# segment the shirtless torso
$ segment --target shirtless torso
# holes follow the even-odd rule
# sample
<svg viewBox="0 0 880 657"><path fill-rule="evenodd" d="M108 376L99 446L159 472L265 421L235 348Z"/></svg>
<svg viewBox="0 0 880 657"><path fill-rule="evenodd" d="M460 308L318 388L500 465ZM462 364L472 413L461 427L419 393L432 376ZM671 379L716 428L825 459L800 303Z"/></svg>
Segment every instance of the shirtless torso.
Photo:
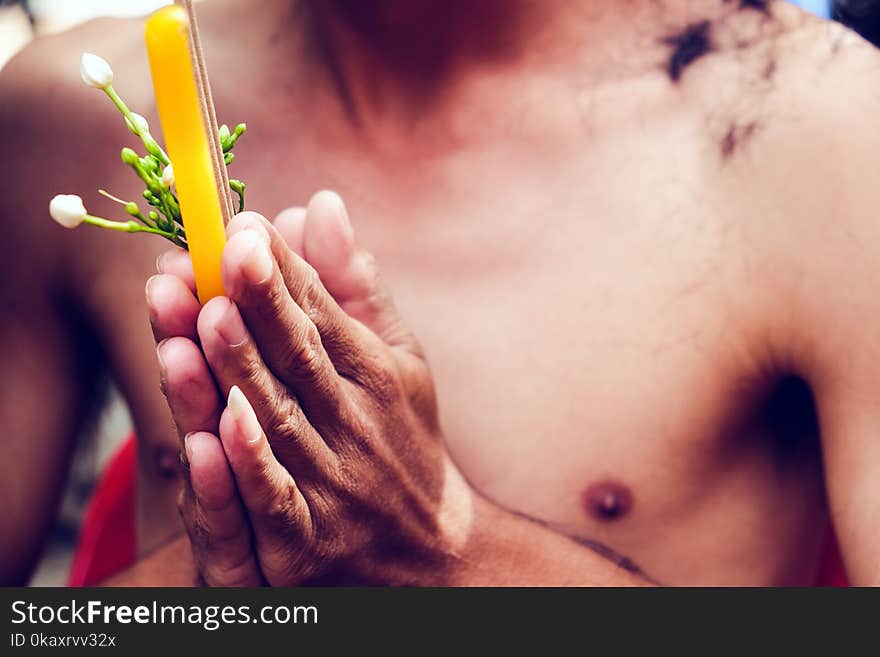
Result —
<svg viewBox="0 0 880 657"><path fill-rule="evenodd" d="M407 321L425 346L435 373L442 418L451 453L467 478L493 501L571 534L612 547L660 581L678 584L807 584L812 581L829 524L826 480L848 563L858 580L878 575L868 547L877 544L876 485L864 472L880 469L880 413L870 407L880 383L880 324L869 293L880 275L880 242L870 218L880 197L867 181L880 141L873 124L880 109L880 57L850 34L778 3L637 3L626 12L602 11L585 2L565 24L584 24L582 48L567 51L539 31L529 52L503 56L487 46L481 65L449 87L423 83L419 104L407 106L349 87L341 104L330 82L298 63L306 46L286 36L301 17L289 2L266 2L255 16L250 3L215 0L200 9L220 119L250 124L232 171L249 183L249 207L270 216L326 187L345 197L360 241L374 252ZM0 535L19 537L2 549L5 579L22 569L46 529L60 481L96 376L109 368L130 406L140 441L139 541L145 552L177 533L176 437L161 394L142 290L164 241L83 229L66 234L45 216L46 201L56 192L82 193L91 209L116 216L89 191L101 186L132 198L139 191L117 156L128 134L103 100L77 82L78 53L91 49L114 63L120 92L156 124L139 22L101 21L34 45L0 76L2 262L4 307L0 323L0 414L8 431L1 489L13 502ZM596 45L615 29L621 34L612 44Z"/></svg>

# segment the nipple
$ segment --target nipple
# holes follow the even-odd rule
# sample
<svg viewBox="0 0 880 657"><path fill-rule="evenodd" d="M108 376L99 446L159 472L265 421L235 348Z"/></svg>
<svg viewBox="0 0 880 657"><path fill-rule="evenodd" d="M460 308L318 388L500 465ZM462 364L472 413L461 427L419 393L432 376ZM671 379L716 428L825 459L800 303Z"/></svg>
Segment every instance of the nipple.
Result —
<svg viewBox="0 0 880 657"><path fill-rule="evenodd" d="M582 494L582 499L585 509L589 515L602 522L606 522L618 519L624 516L631 510L633 503L633 497L631 491L625 485L612 481L602 481L588 487Z"/></svg>

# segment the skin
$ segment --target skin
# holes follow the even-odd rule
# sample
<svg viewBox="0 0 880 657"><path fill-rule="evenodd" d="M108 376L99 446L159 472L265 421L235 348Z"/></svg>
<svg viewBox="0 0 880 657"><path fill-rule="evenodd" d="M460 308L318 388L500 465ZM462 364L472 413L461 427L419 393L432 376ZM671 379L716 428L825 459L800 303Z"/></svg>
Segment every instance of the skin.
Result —
<svg viewBox="0 0 880 657"><path fill-rule="evenodd" d="M810 584L831 517L853 582L876 583L880 577L875 394L879 328L873 292L880 265L873 215L880 199L871 178L879 143L869 126L880 106L880 62L869 46L781 4L771 3L772 22L724 3L523 4L495 15L487 2L480 34L470 34L455 6L438 17L430 4L410 3L411 15L383 3L368 20L327 2L324 13L291 15L289 2L267 3L256 17L239 3L217 0L200 11L220 118L252 126L232 170L250 185L251 206L270 217L330 186L345 198L360 247L374 254L407 329L417 336L431 367L443 443L481 517L497 525L440 524L469 528L455 545L476 562L441 559L443 581L513 583L515 574L534 582L611 583L635 581L628 572L567 537L608 546L658 581L677 584ZM17 501L3 521L3 578L20 581L48 526L95 373L75 356L96 335L133 413L140 441L140 537L144 554L165 544L121 582L195 581L188 540L167 543L181 527L173 509L180 482L164 464L176 461L177 435L161 396L142 289L162 242L81 230L65 234L43 216L52 194L102 186L133 198L138 191L114 158L125 130L90 90L79 88L73 65L86 42L114 63L122 93L154 123L137 23L96 24L30 48L0 74L0 126L0 175L23 182L4 192L0 209L7 231L0 260L6 280L29 281L3 290L5 304L0 380L16 384L0 403L9 430L2 492ZM808 382L822 423L819 438L782 441L763 409L779 383L792 375ZM713 49L670 80L668 37L701 20L713 20ZM206 427L188 447L205 456L206 472L222 472L218 449L246 433L219 418L226 387L221 385L215 427ZM309 576L374 581L425 581L396 563L353 573L311 558ZM587 492L610 482L630 493L629 510L609 521L584 507ZM319 272L322 224L305 216L301 254ZM262 357L270 344L297 344L276 327L273 339L252 335ZM437 39L407 40L415 30L429 16ZM300 36L309 20L323 27L320 45ZM195 546L205 579L211 580L207 546ZM228 24L237 24L235 48L218 40ZM305 490L303 475L279 453L278 461ZM46 100L47 88L61 94L64 107ZM211 491L229 491L230 479L217 479ZM70 153L89 153L89 168ZM496 546L480 533L506 537ZM423 483L436 494L438 477Z"/></svg>
<svg viewBox="0 0 880 657"><path fill-rule="evenodd" d="M152 278L147 287L165 390L182 438L189 476L180 505L202 578L214 586L298 585L318 582L403 585L546 584L638 584L641 579L619 572L589 549L479 498L461 477L445 450L431 377L423 351L404 326L379 278L373 258L353 246L351 228L339 197L326 191L311 200L304 224L324 233L317 270L306 263L265 219L253 213L240 215L228 228L230 239L224 253L223 281L231 297L213 299L200 310L191 271L165 257L161 267L184 272ZM220 391L228 391L229 405L220 417L221 397L195 399L192 390L215 391L215 381ZM183 384L180 370L195 373Z"/></svg>

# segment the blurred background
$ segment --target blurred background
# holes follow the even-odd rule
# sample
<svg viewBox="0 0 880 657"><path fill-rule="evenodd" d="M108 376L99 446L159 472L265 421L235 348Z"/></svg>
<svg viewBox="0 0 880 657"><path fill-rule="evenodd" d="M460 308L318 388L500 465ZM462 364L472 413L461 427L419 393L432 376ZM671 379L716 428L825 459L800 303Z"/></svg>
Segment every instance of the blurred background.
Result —
<svg viewBox="0 0 880 657"><path fill-rule="evenodd" d="M36 36L62 31L82 22L98 16L134 16L146 14L165 4L170 4L172 0L0 0L0 68L20 49Z"/></svg>
<svg viewBox="0 0 880 657"><path fill-rule="evenodd" d="M98 475L118 446L131 433L131 423L126 407L114 389L99 421L95 435L84 441L77 452L59 518L46 551L32 581L35 586L60 586L66 583L83 509L90 496ZM34 38L68 29L80 23L99 16L130 16L145 15L166 4L171 4L171 0L0 0L0 69L16 53Z"/></svg>
<svg viewBox="0 0 880 657"><path fill-rule="evenodd" d="M83 444L78 451L61 512L50 543L32 582L36 586L57 586L65 583L84 505L92 491L96 478L117 446L131 432L131 423L125 406L115 392L103 413L95 436ZM90 19L101 16L133 16L147 14L173 0L0 0L0 68L31 40L40 36L64 30ZM880 42L880 0L790 0L806 9L824 17L832 16L849 24L876 43Z"/></svg>

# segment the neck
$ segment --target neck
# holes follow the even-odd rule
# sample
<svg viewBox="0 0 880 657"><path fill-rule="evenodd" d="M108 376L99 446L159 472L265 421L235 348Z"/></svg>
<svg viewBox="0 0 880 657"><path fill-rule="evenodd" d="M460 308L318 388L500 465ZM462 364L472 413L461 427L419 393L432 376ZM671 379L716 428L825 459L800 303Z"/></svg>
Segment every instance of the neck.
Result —
<svg viewBox="0 0 880 657"><path fill-rule="evenodd" d="M457 84L480 72L495 71L566 70L576 72L581 83L669 69L681 65L674 60L677 41L692 27L703 22L720 24L733 14L765 12L764 3L735 0L619 0L605 2L557 0L302 0L305 20L299 21L306 34L308 64L332 89L355 124L380 116L387 119L396 114L412 117L446 97ZM685 59L693 53L694 44L684 44Z"/></svg>
<svg viewBox="0 0 880 657"><path fill-rule="evenodd" d="M308 3L308 26L317 63L327 71L348 111L355 117L389 111L389 105L401 104L407 113L429 104L458 82L477 72L520 65L525 61L573 47L583 39L585 25L595 25L599 17L618 12L569 0L363 0L316 0ZM596 5L629 5L627 0ZM537 41L544 41L546 47L534 48Z"/></svg>

